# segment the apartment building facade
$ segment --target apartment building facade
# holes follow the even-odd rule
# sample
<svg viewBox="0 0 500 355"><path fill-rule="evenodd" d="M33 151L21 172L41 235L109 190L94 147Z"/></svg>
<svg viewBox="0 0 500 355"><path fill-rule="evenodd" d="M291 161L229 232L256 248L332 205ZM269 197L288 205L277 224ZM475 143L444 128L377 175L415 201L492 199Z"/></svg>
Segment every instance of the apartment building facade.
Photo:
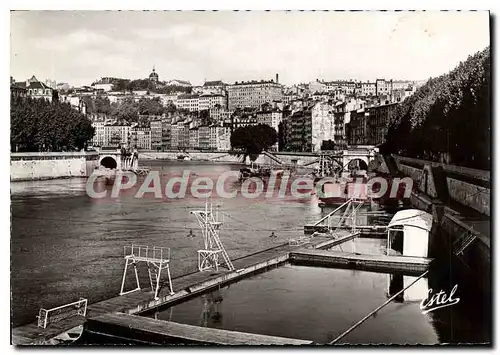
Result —
<svg viewBox="0 0 500 355"><path fill-rule="evenodd" d="M136 148L142 150L151 150L152 146L151 133L151 127L148 125L136 125L130 128L130 143L132 148Z"/></svg>
<svg viewBox="0 0 500 355"><path fill-rule="evenodd" d="M304 107L293 112L284 122L284 129L282 133L284 136L284 149L289 151L310 152L319 152L324 141L333 140L335 131L334 126L334 111L333 106L327 103L319 102Z"/></svg>
<svg viewBox="0 0 500 355"><path fill-rule="evenodd" d="M176 105L178 109L183 109L187 110L191 112L195 112L199 111L200 96L198 95L184 94L178 96L176 101Z"/></svg>
<svg viewBox="0 0 500 355"><path fill-rule="evenodd" d="M232 112L221 106L215 105L215 106L209 109L209 114L210 118L211 118L217 122L229 122L230 120L231 114Z"/></svg>
<svg viewBox="0 0 500 355"><path fill-rule="evenodd" d="M171 131L172 127L170 119L163 119L162 122L162 135L161 139L162 145L162 149L163 151L170 150L171 148Z"/></svg>
<svg viewBox="0 0 500 355"><path fill-rule="evenodd" d="M206 150L210 149L210 127L208 126L199 126L198 129L198 145L199 149Z"/></svg>
<svg viewBox="0 0 500 355"><path fill-rule="evenodd" d="M396 109L399 103L391 103L387 104L379 105L352 111L350 122L346 126L346 132L349 145L381 145L385 140L392 111Z"/></svg>
<svg viewBox="0 0 500 355"><path fill-rule="evenodd" d="M112 147L125 146L129 146L130 142L131 125L129 123L121 122L118 122L110 124L105 124L104 129L104 142L102 146Z"/></svg>
<svg viewBox="0 0 500 355"><path fill-rule="evenodd" d="M228 110L234 110L237 108L243 108L247 107L252 108L258 108L265 103L271 103L274 101L281 101L283 94L282 86L272 80L268 81L260 80L262 81L237 82L234 84L227 87L228 95Z"/></svg>
<svg viewBox="0 0 500 355"><path fill-rule="evenodd" d="M199 147L199 131L198 127L194 127L189 129L189 143L186 148L185 146L184 148L193 149L198 149Z"/></svg>
<svg viewBox="0 0 500 355"><path fill-rule="evenodd" d="M100 120L98 121L94 121L92 122L92 126L94 129L94 135L91 144L96 147L101 147L105 145L105 124L104 120Z"/></svg>
<svg viewBox="0 0 500 355"><path fill-rule="evenodd" d="M399 103L391 103L389 104L376 106L368 108L368 130L366 143L370 145L378 145L384 142L386 137L392 111L396 109Z"/></svg>
<svg viewBox="0 0 500 355"><path fill-rule="evenodd" d="M203 95L199 96L199 101L198 108L200 111L203 110L209 110L215 106L219 106L223 109L227 109L227 100L225 96L218 94L209 94L207 95Z"/></svg>
<svg viewBox="0 0 500 355"><path fill-rule="evenodd" d="M209 136L209 148L213 150L222 151L226 151L230 150L231 146L230 141L231 129L230 125L226 124L220 125L213 125L209 127L210 131Z"/></svg>
<svg viewBox="0 0 500 355"><path fill-rule="evenodd" d="M365 107L366 103L364 100L351 98L350 100L340 102L335 105L333 109L334 115L334 143L341 147L348 145L346 130L346 126L350 121L351 111L360 109Z"/></svg>
<svg viewBox="0 0 500 355"><path fill-rule="evenodd" d="M162 149L162 120L160 119L155 119L150 121L151 135L151 149L157 151L161 151Z"/></svg>

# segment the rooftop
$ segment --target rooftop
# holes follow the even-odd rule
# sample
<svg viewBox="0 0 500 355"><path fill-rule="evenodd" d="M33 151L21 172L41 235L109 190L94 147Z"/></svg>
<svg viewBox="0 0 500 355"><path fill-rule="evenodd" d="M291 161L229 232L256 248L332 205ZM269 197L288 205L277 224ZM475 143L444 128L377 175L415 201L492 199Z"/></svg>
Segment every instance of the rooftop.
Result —
<svg viewBox="0 0 500 355"><path fill-rule="evenodd" d="M224 97L224 95L218 94L204 94L199 97Z"/></svg>
<svg viewBox="0 0 500 355"><path fill-rule="evenodd" d="M205 81L204 85L203 85L204 87L211 86L223 86L227 85L220 80L216 80L218 81Z"/></svg>
<svg viewBox="0 0 500 355"><path fill-rule="evenodd" d="M267 84L272 84L281 85L276 83L272 80L262 80L258 81L256 80L252 80L250 81L242 81L240 82L236 81L233 85L233 86L240 85L246 85Z"/></svg>
<svg viewBox="0 0 500 355"><path fill-rule="evenodd" d="M191 83L189 81L177 79L173 79L167 82L169 83L166 83L172 85L173 82L176 82L182 84L191 86Z"/></svg>
<svg viewBox="0 0 500 355"><path fill-rule="evenodd" d="M51 89L51 90L53 89L43 83L34 79L37 81L33 81L31 80L35 77L33 76L28 83L24 82L18 82L14 83L15 86L19 88L23 88L42 89Z"/></svg>
<svg viewBox="0 0 500 355"><path fill-rule="evenodd" d="M17 90L21 90L25 91L27 90L25 86L24 87L19 85L17 84L19 83L13 83L15 84L11 84L11 90L13 89Z"/></svg>
<svg viewBox="0 0 500 355"><path fill-rule="evenodd" d="M194 99L199 98L199 95L193 94L182 94L177 97L178 100L187 99Z"/></svg>

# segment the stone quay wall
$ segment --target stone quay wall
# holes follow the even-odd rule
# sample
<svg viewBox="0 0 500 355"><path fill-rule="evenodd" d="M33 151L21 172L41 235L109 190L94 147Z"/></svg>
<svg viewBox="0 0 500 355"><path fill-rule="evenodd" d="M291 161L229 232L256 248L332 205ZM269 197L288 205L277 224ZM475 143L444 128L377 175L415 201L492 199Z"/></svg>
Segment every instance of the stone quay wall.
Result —
<svg viewBox="0 0 500 355"><path fill-rule="evenodd" d="M88 177L98 165L99 157L98 152L45 152L39 153L35 152L33 153L11 153L10 170L10 175L11 181L21 181L38 180L73 177Z"/></svg>

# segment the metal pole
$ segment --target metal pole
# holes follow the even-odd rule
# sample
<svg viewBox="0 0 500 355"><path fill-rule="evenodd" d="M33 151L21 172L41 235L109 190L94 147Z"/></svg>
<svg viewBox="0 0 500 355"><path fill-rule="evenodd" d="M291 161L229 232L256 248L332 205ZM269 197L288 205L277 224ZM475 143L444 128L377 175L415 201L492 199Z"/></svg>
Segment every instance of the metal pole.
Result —
<svg viewBox="0 0 500 355"><path fill-rule="evenodd" d="M150 264L148 261L147 264L149 278L151 290L153 291L153 284L152 277L151 273Z"/></svg>
<svg viewBox="0 0 500 355"><path fill-rule="evenodd" d="M160 279L162 266L160 262L158 269L158 273L156 282L155 299L159 298L158 297L159 285L159 281Z"/></svg>
<svg viewBox="0 0 500 355"><path fill-rule="evenodd" d="M352 331L368 319L374 314L391 302L398 296L414 284L420 279L426 275L428 274L429 270L427 270L410 284L395 294L384 303L371 312L366 316L351 327L344 332L339 336L327 344L332 345L333 345Z"/></svg>
<svg viewBox="0 0 500 355"><path fill-rule="evenodd" d="M172 295L174 294L172 282L170 273L169 269L169 265L167 263L167 272L169 283L170 290L170 294Z"/></svg>
<svg viewBox="0 0 500 355"><path fill-rule="evenodd" d="M386 255L389 255L390 245L390 229L388 229L387 234L387 246Z"/></svg>
<svg viewBox="0 0 500 355"><path fill-rule="evenodd" d="M133 263L135 275L136 278L137 288L138 289L140 290L140 286L139 279L138 275L137 268L135 260L134 259Z"/></svg>
<svg viewBox="0 0 500 355"><path fill-rule="evenodd" d="M125 282L126 272L128 267L128 263L129 259L127 258L126 258L126 262L123 275L122 282L121 286L120 295L123 294L124 282Z"/></svg>

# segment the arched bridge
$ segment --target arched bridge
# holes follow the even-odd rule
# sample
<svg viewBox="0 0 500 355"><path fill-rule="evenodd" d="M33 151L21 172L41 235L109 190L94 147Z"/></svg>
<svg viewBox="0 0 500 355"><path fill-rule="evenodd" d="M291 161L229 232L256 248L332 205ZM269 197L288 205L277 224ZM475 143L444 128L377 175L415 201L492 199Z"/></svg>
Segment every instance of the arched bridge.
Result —
<svg viewBox="0 0 500 355"><path fill-rule="evenodd" d="M261 164L292 164L299 161L298 165L306 166L312 166L319 163L323 157L327 156L330 159L334 161L336 165L341 166L345 171L354 166L356 166L362 170L367 170L368 166L376 157L378 153L378 149L373 146L351 146L344 150L332 151L325 151L320 153L282 152L263 152L258 163Z"/></svg>
<svg viewBox="0 0 500 355"><path fill-rule="evenodd" d="M138 158L133 156L133 154L129 155L122 155L120 151L116 150L117 151L101 151L99 154L99 167L104 168L120 170L138 170Z"/></svg>
<svg viewBox="0 0 500 355"><path fill-rule="evenodd" d="M354 146L342 151L341 159L344 169L349 169L356 163L361 170L367 170L368 167L371 161L373 161L378 153L378 149L373 146Z"/></svg>

